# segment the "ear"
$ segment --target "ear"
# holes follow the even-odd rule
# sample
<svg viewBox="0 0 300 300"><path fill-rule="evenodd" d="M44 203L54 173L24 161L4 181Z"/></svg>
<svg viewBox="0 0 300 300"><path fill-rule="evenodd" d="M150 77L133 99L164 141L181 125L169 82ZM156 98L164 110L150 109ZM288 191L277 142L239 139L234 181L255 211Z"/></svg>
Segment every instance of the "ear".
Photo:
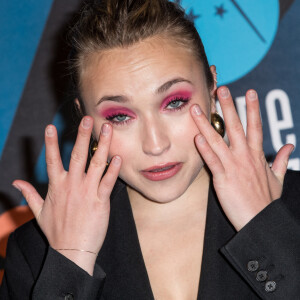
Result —
<svg viewBox="0 0 300 300"><path fill-rule="evenodd" d="M216 111L216 103L217 85L217 77L216 66L211 64L210 69L213 76L214 81L213 86L210 92L211 102L211 113L215 113Z"/></svg>
<svg viewBox="0 0 300 300"><path fill-rule="evenodd" d="M79 99L77 97L74 101L75 106L80 114L82 114L82 111Z"/></svg>

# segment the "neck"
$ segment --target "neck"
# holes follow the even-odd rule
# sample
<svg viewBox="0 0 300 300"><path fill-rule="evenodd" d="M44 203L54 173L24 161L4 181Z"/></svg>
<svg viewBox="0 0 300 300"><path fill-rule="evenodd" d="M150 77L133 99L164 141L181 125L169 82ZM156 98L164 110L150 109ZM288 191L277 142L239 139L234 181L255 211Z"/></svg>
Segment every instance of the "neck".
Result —
<svg viewBox="0 0 300 300"><path fill-rule="evenodd" d="M169 223L173 221L185 220L193 216L202 217L206 217L206 212L208 196L208 192L210 177L205 168L202 168L197 177L183 194L179 198L167 203L161 203L149 200L133 189L127 186L127 189L134 216L136 222L140 222L149 224L155 222L156 224Z"/></svg>

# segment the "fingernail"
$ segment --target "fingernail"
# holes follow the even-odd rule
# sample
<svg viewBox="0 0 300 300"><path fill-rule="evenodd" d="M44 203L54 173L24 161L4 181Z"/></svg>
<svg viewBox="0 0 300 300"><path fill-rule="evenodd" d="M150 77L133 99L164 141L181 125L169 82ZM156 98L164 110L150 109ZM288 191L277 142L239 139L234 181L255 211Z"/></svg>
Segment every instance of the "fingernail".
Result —
<svg viewBox="0 0 300 300"><path fill-rule="evenodd" d="M82 124L83 128L88 129L90 128L91 124L91 119L89 118L83 118L83 120Z"/></svg>
<svg viewBox="0 0 300 300"><path fill-rule="evenodd" d="M46 129L46 135L50 137L52 137L54 134L54 130L52 126L48 126Z"/></svg>
<svg viewBox="0 0 300 300"><path fill-rule="evenodd" d="M115 165L120 165L121 161L120 157L119 156L115 156L113 159L114 166Z"/></svg>
<svg viewBox="0 0 300 300"><path fill-rule="evenodd" d="M22 192L22 190L18 185L14 184L12 184L12 186L21 192Z"/></svg>
<svg viewBox="0 0 300 300"><path fill-rule="evenodd" d="M229 92L228 88L224 87L220 89L220 95L225 98L227 98L229 96Z"/></svg>
<svg viewBox="0 0 300 300"><path fill-rule="evenodd" d="M202 114L201 107L200 109L199 105L194 105L193 110L196 115L201 115Z"/></svg>
<svg viewBox="0 0 300 300"><path fill-rule="evenodd" d="M295 148L294 145L290 150L289 156L290 155L294 152Z"/></svg>
<svg viewBox="0 0 300 300"><path fill-rule="evenodd" d="M110 128L108 124L103 124L101 130L101 134L105 136L109 134Z"/></svg>
<svg viewBox="0 0 300 300"><path fill-rule="evenodd" d="M257 98L257 93L253 90L252 90L248 92L248 96L250 100L256 100Z"/></svg>
<svg viewBox="0 0 300 300"><path fill-rule="evenodd" d="M203 135L199 134L198 134L196 138L197 142L197 143L201 144L205 143L205 137Z"/></svg>

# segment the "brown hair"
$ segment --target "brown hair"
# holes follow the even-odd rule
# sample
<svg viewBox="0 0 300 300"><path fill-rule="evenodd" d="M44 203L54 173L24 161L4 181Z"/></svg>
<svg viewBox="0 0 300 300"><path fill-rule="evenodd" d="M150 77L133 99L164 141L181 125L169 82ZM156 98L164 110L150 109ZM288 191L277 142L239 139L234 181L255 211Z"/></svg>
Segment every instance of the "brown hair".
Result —
<svg viewBox="0 0 300 300"><path fill-rule="evenodd" d="M92 53L119 47L127 47L147 38L159 35L168 38L172 39L192 52L198 60L202 63L207 82L208 89L213 87L213 77L209 67L207 59L201 39L194 25L186 16L182 8L175 3L165 0L95 0L84 4L75 23L70 30L69 35L71 46L71 50L69 62L76 95L80 100L80 71L85 58Z"/></svg>

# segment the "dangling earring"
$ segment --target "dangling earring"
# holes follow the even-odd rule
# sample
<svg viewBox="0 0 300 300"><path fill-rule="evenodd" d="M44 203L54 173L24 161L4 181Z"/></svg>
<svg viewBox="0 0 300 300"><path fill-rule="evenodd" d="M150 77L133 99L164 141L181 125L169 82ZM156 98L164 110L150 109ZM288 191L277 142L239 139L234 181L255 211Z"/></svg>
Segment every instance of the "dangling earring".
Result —
<svg viewBox="0 0 300 300"><path fill-rule="evenodd" d="M211 116L211 124L218 134L219 133L223 138L225 135L225 125L224 121L221 116L217 113L212 113Z"/></svg>

